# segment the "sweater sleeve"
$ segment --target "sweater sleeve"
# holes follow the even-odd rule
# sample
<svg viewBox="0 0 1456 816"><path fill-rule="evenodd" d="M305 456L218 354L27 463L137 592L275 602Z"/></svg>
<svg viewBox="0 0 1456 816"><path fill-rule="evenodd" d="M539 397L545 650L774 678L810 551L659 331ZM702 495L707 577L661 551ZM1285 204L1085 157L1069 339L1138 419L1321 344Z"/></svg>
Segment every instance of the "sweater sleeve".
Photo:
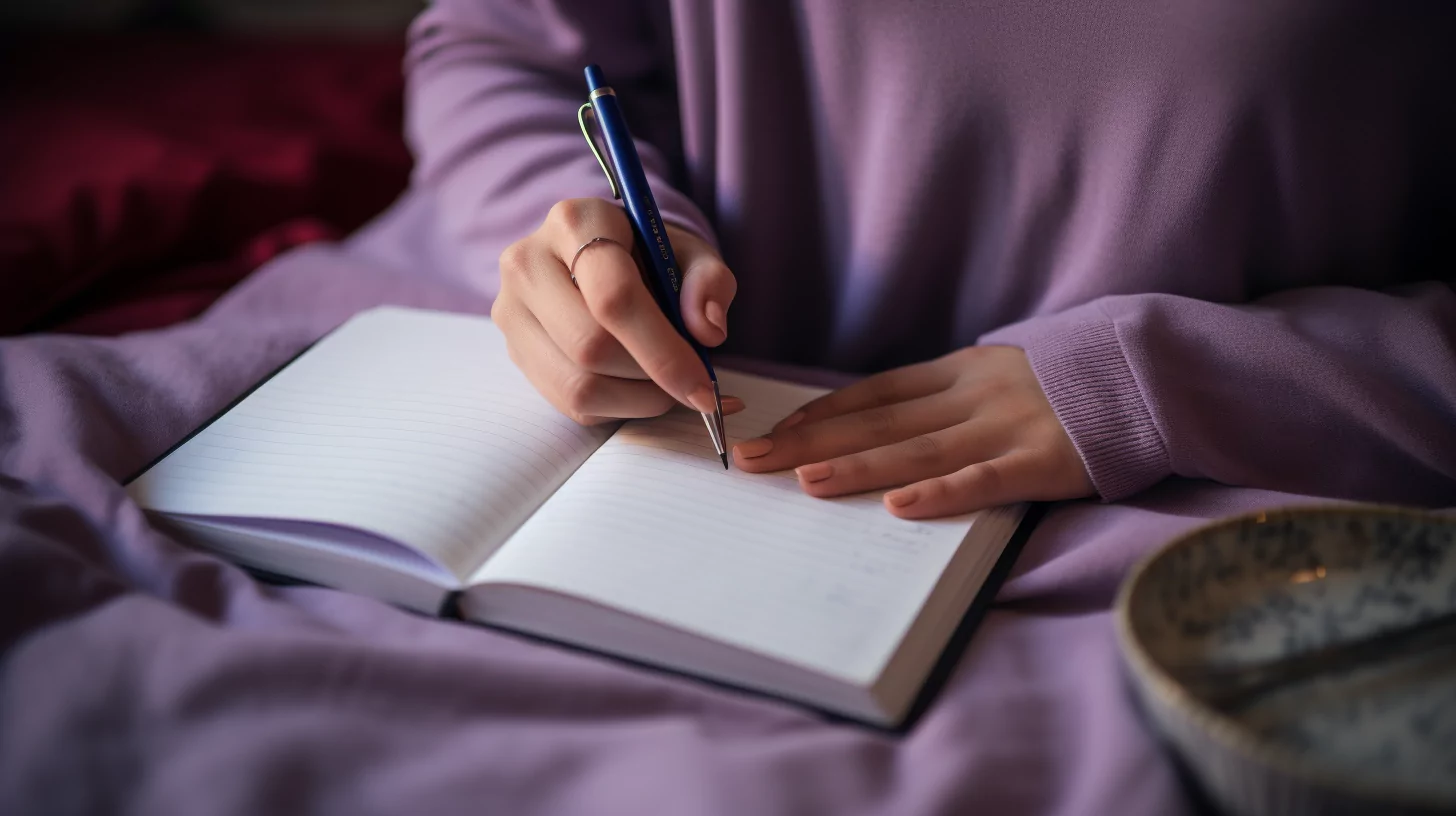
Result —
<svg viewBox="0 0 1456 816"><path fill-rule="evenodd" d="M713 233L698 208L671 184L667 155L643 137L644 130L667 134L676 124L670 51L664 27L642 3L580 0L437 0L411 25L407 52L406 135L416 158L413 184L434 193L445 234L465 245L473 275L493 295L498 285L497 255L510 243L536 230L556 201L579 197L610 197L607 179L585 142L577 121L577 109L587 98L583 67L595 61L619 93L663 219L691 229L712 242Z"/></svg>
<svg viewBox="0 0 1456 816"><path fill-rule="evenodd" d="M1172 474L1307 495L1439 506L1456 503L1456 293L1449 282L1429 282L1383 291L1330 287L1290 290L1239 306L1154 294L1103 297L1061 313L1034 318L993 331L979 342L1023 347L1053 407L1077 447L1102 498L1111 501L1127 497Z"/></svg>

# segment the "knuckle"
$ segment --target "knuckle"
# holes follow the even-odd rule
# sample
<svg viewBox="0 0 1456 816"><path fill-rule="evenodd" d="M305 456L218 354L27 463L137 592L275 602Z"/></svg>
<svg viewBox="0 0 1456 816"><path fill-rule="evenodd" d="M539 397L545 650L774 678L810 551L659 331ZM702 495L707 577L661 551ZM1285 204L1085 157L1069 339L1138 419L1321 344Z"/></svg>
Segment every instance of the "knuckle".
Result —
<svg viewBox="0 0 1456 816"><path fill-rule="evenodd" d="M571 234L579 233L590 225L593 215L595 199L583 198L563 199L553 205L547 218Z"/></svg>
<svg viewBox="0 0 1456 816"><path fill-rule="evenodd" d="M983 413L990 408L994 408L998 396L995 388L989 381L982 379L970 379L972 380L959 382L950 389L951 394L958 402L966 407L969 415L975 415Z"/></svg>
<svg viewBox="0 0 1456 816"><path fill-rule="evenodd" d="M594 370L609 362L616 343L615 338L607 331L599 325L593 325L572 342L567 350L568 357L577 365L585 369Z"/></svg>
<svg viewBox="0 0 1456 816"><path fill-rule="evenodd" d="M948 353L934 362L950 367L958 372L981 370L988 361L988 356L995 347L977 346L970 346Z"/></svg>
<svg viewBox="0 0 1456 816"><path fill-rule="evenodd" d="M909 459L916 464L933 464L939 462L944 454L944 447L941 441L932 436L924 435L919 435L908 440Z"/></svg>
<svg viewBox="0 0 1456 816"><path fill-rule="evenodd" d="M948 373L952 386L975 382L981 377L984 367L980 365L979 347L971 347L956 350L932 361L928 365Z"/></svg>
<svg viewBox="0 0 1456 816"><path fill-rule="evenodd" d="M892 433L898 425L895 412L889 408L879 407L861 411L859 420L863 432L874 438L884 437Z"/></svg>
<svg viewBox="0 0 1456 816"><path fill-rule="evenodd" d="M532 252L529 243L523 239L508 245L499 256L498 262L503 278L510 278L524 273L530 266Z"/></svg>
<svg viewBox="0 0 1456 816"><path fill-rule="evenodd" d="M619 324L631 318L635 307L636 297L632 282L614 277L613 279L603 281L591 304L591 311L602 321L609 324Z"/></svg>
<svg viewBox="0 0 1456 816"><path fill-rule="evenodd" d="M974 487L978 492L990 495L999 495L1004 489L1006 483L1004 471L999 464L993 461L986 461L974 466L968 475L970 476Z"/></svg>
<svg viewBox="0 0 1456 816"><path fill-rule="evenodd" d="M509 345L513 341L520 343L525 342L529 339L530 315L519 301L508 298L499 298L492 304L490 318L505 336Z"/></svg>
<svg viewBox="0 0 1456 816"><path fill-rule="evenodd" d="M506 303L506 297L497 297L492 304L490 312L490 317L492 321L504 330L506 325L510 320L512 316L510 307Z"/></svg>
<svg viewBox="0 0 1456 816"><path fill-rule="evenodd" d="M595 375L585 372L576 372L565 381L562 397L564 407L569 414L584 415L589 415L593 413L592 408L601 388L599 378Z"/></svg>
<svg viewBox="0 0 1456 816"><path fill-rule="evenodd" d="M979 398L984 401L990 401L1004 399L1013 389L1013 384L1004 377L995 376L986 378L979 385Z"/></svg>
<svg viewBox="0 0 1456 816"><path fill-rule="evenodd" d="M1069 436L1058 422L1038 422L1039 417L1034 415L1022 418L1019 422L1028 428L1025 433L1026 447L1051 452L1075 451L1076 447Z"/></svg>

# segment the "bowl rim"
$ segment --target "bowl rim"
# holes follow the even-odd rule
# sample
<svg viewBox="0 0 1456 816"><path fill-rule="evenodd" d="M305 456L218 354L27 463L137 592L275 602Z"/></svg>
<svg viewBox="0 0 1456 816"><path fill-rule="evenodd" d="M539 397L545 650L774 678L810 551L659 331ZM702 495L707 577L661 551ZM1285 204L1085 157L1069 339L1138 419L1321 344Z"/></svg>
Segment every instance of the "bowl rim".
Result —
<svg viewBox="0 0 1456 816"><path fill-rule="evenodd" d="M1299 754L1257 739L1241 723L1213 708L1184 688L1150 656L1136 635L1131 618L1131 599L1148 575L1152 565L1170 553L1227 528L1282 519L1335 515L1368 515L1397 517L1456 526L1456 516L1438 511L1373 503L1283 505L1213 520L1190 529L1140 557L1121 585L1114 605L1116 633L1124 658L1134 673L1145 680L1140 685L1170 707L1184 713L1222 749L1273 768L1290 777L1312 785L1373 800L1385 805L1435 809L1451 808L1456 798L1414 791L1396 785L1373 781L1367 777L1345 777L1321 764L1301 758Z"/></svg>

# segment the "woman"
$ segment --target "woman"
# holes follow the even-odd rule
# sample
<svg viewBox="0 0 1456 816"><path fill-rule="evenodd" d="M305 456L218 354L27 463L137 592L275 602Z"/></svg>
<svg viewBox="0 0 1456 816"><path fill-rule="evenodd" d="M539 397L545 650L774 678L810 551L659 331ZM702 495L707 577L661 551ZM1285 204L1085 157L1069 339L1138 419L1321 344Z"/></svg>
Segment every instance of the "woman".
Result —
<svg viewBox="0 0 1456 816"><path fill-rule="evenodd" d="M683 298L689 330L703 343L750 356L878 374L807 405L768 436L734 448L737 467L756 472L795 467L805 491L821 496L883 488L890 512L919 519L1027 499L1126 498L1172 475L1306 494L1436 504L1456 498L1456 298L1452 291L1453 98L1452 13L1440 4L1372 4L1294 0L1253 5L1139 0L918 7L862 1L781 3L510 3L440 0L414 26L410 62L410 132L418 157L418 182L437 189L452 230L484 257L502 253L479 271L517 362L547 399L581 422L659 414L676 402L700 407L707 375L650 302L625 249L600 241L579 258L574 288L567 269L579 246L599 236L630 246L632 235L575 123L585 63L599 62L624 103L686 275Z"/></svg>

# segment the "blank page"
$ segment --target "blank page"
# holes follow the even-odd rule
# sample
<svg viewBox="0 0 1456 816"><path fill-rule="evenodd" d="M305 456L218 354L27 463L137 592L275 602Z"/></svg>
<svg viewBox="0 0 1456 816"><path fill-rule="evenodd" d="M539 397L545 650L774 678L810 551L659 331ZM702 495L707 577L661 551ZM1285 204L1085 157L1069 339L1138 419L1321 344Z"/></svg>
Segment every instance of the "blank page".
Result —
<svg viewBox="0 0 1456 816"><path fill-rule="evenodd" d="M626 424L479 570L470 583L523 583L576 595L702 635L859 683L876 679L973 522L972 516L929 522L900 521L883 508L879 493L823 501L804 495L791 472L758 476L722 468L699 415L683 409L657 419ZM776 421L822 391L721 371L722 391L744 398L749 409L726 420L731 442L766 433Z"/></svg>
<svg viewBox="0 0 1456 816"><path fill-rule="evenodd" d="M130 485L128 491L145 508L169 513L211 517L281 519L352 527L413 547L460 578L469 574L602 443L610 430L581 428L558 413L534 389L509 359L502 334L485 318L389 307L362 313L331 334Z"/></svg>

